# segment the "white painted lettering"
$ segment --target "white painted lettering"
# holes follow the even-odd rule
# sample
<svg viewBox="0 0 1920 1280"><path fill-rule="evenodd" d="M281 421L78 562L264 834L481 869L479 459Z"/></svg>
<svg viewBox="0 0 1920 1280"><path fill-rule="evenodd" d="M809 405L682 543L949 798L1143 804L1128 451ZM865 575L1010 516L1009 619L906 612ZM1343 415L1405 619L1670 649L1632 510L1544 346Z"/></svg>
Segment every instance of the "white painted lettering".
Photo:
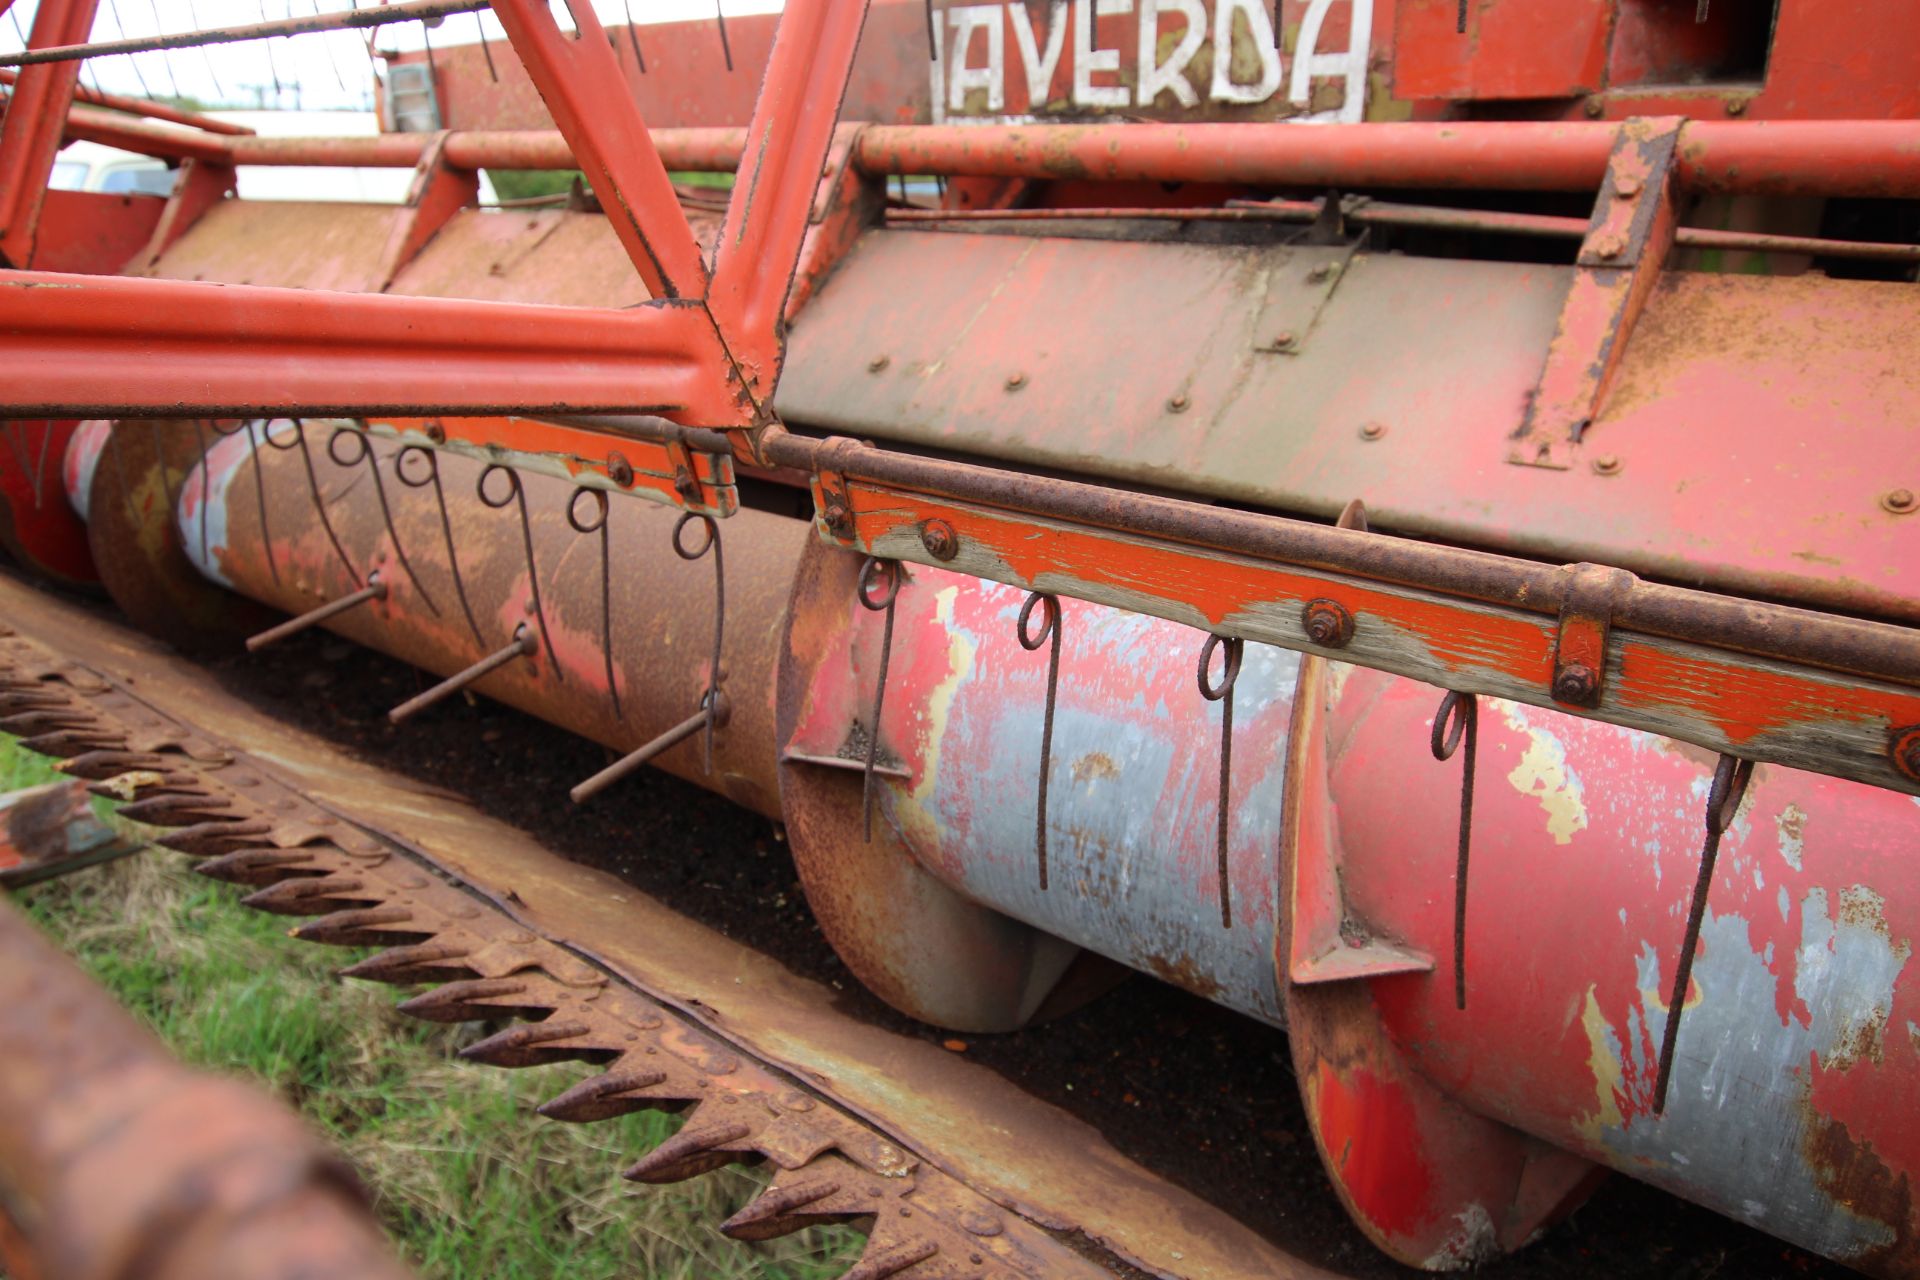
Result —
<svg viewBox="0 0 1920 1280"><path fill-rule="evenodd" d="M1052 0L1049 11L1045 52L1040 51L1027 6L1022 0L1014 0L1006 6L1024 68L1031 110L1038 112L1052 97L1052 83L1062 55L1069 23L1067 0Z"/></svg>
<svg viewBox="0 0 1920 1280"><path fill-rule="evenodd" d="M987 111L998 112L1005 110L1004 43L1003 5L998 4L978 4L955 7L946 12L954 34L951 43L952 64L947 75L949 109L955 112L966 111L968 94L984 90ZM987 61L985 66L976 67L968 65L976 29L986 32Z"/></svg>
<svg viewBox="0 0 1920 1280"><path fill-rule="evenodd" d="M1260 0L1215 0L1210 98L1214 101L1247 104L1263 102L1274 94L1281 81L1281 67L1273 29L1265 4ZM1260 71L1258 82L1242 83L1233 79L1235 13L1244 14L1248 34L1245 49L1258 59Z"/></svg>
<svg viewBox="0 0 1920 1280"><path fill-rule="evenodd" d="M1113 108L1124 108L1131 104L1129 92L1125 85L1097 86L1092 83L1092 77L1096 72L1117 73L1119 69L1119 49L1094 49L1093 44L1094 17L1118 16L1133 11L1133 0L1074 0L1075 56L1073 71L1073 103L1078 106Z"/></svg>
<svg viewBox="0 0 1920 1280"><path fill-rule="evenodd" d="M1318 75L1344 77L1344 98L1339 108L1310 118L1354 122L1364 120L1370 53L1373 0L1351 0L1350 32L1347 51L1329 55L1317 51L1320 34L1333 0L1310 0L1296 49L1289 92L1289 102L1302 109L1311 103L1311 80Z"/></svg>
<svg viewBox="0 0 1920 1280"><path fill-rule="evenodd" d="M1207 28L1207 16L1200 0L1140 0L1136 101L1140 107L1151 108L1161 92L1171 92L1181 107L1198 106L1199 98L1184 72L1204 41ZM1183 18L1185 25L1178 42L1165 62L1159 62L1159 15L1170 10Z"/></svg>

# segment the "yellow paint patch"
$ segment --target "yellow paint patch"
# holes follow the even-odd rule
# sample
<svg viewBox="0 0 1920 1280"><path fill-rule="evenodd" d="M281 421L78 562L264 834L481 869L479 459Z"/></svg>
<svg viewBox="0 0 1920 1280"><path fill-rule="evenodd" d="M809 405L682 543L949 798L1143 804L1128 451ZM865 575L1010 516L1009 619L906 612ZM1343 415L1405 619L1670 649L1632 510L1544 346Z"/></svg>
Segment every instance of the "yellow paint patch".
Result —
<svg viewBox="0 0 1920 1280"><path fill-rule="evenodd" d="M1547 832L1556 844L1569 844L1575 833L1589 826L1581 784L1568 767L1563 746L1548 730L1529 723L1518 705L1500 702L1500 707L1510 726L1528 736L1528 744L1519 761L1506 778L1518 792L1536 797L1545 814Z"/></svg>
<svg viewBox="0 0 1920 1280"><path fill-rule="evenodd" d="M1581 1018L1590 1046L1589 1064L1595 1081L1596 1111L1576 1120L1576 1127L1591 1146L1598 1147L1604 1145L1607 1134L1624 1128L1625 1122L1619 1107L1619 1098L1626 1093L1624 1075L1617 1053L1617 1039L1598 1005L1594 986L1589 986Z"/></svg>
<svg viewBox="0 0 1920 1280"><path fill-rule="evenodd" d="M948 586L937 591L935 613L949 641L949 670L934 688L927 702L927 723L924 728L926 768L915 788L915 796L923 812L932 812L928 805L940 774L940 757L954 698L961 683L972 670L976 652L975 644L962 630L953 626L953 612L958 593L958 586Z"/></svg>

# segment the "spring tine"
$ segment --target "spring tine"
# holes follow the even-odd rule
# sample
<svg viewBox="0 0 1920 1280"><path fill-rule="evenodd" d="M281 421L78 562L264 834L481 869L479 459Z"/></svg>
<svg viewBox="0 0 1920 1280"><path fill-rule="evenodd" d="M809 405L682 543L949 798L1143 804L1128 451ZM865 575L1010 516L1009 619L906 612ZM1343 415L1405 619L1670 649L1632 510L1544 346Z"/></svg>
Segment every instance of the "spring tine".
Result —
<svg viewBox="0 0 1920 1280"><path fill-rule="evenodd" d="M388 712L390 722L397 724L449 697L517 658L532 657L539 645L523 622L517 627L512 641L504 647Z"/></svg>
<svg viewBox="0 0 1920 1280"><path fill-rule="evenodd" d="M1244 642L1241 638L1210 635L1201 650L1198 668L1198 685L1203 698L1222 703L1221 758L1217 812L1217 870L1222 926L1230 929L1232 925L1231 890L1229 868L1229 841L1232 733L1234 704L1233 692L1243 661ZM1219 685L1211 683L1211 661L1214 649L1224 647L1223 672Z"/></svg>
<svg viewBox="0 0 1920 1280"><path fill-rule="evenodd" d="M728 1144L737 1143L750 1136L751 1128L742 1122L702 1120L697 1111L681 1129L623 1172L621 1176L630 1181L658 1184L684 1180L737 1161L744 1154L728 1148Z"/></svg>
<svg viewBox="0 0 1920 1280"><path fill-rule="evenodd" d="M413 586L434 616L439 616L440 610L430 594L421 582L406 553L394 523L377 459L364 432L349 426L336 427L329 438L328 451L331 460L342 468L363 464L372 481L385 526L397 558ZM344 460L338 456L343 438L355 442L359 451L356 457Z"/></svg>
<svg viewBox="0 0 1920 1280"><path fill-rule="evenodd" d="M690 512L682 515L676 523L672 540L675 552L682 560L695 561L711 550L714 561L715 603L714 615L715 621L710 661L708 689L702 704L706 712L704 770L711 775L714 732L719 725L723 706L720 696L721 662L725 624L725 585L723 556L718 525L710 516ZM697 549L688 549L682 541L683 530L695 520L702 522L707 538Z"/></svg>
<svg viewBox="0 0 1920 1280"><path fill-rule="evenodd" d="M330 543L356 589L364 585L341 543L329 517L321 493L302 419L294 417L291 421L295 429L294 442L283 446L276 442L269 429L263 431L263 437L269 445L282 450L298 449L302 457L311 500Z"/></svg>
<svg viewBox="0 0 1920 1280"><path fill-rule="evenodd" d="M1458 34L1465 34L1467 29L1469 0L1458 0L1456 19L1456 30Z"/></svg>
<svg viewBox="0 0 1920 1280"><path fill-rule="evenodd" d="M1050 640L1050 647L1039 771L1035 839L1039 887L1044 893L1049 885L1047 819L1052 743L1055 716L1061 637L1061 609L1057 596L1037 591L1030 593L1017 619L1016 634L1021 646L1030 652ZM1038 635L1029 635L1028 624L1036 605L1043 605L1044 623Z"/></svg>
<svg viewBox="0 0 1920 1280"><path fill-rule="evenodd" d="M612 651L610 576L609 501L605 491L582 486L575 489L567 507L567 521L574 530L583 535L597 532L599 536L603 660L613 715L617 721L622 717L622 712ZM590 523L578 517L577 506L581 495L590 495L596 500L596 518Z"/></svg>
<svg viewBox="0 0 1920 1280"><path fill-rule="evenodd" d="M1744 798L1754 767L1753 762L1722 754L1718 762L1708 798L1705 820L1706 832L1688 919L1669 1002L1655 1086L1654 1113L1663 1114L1681 1019L1721 838L1730 824Z"/></svg>
<svg viewBox="0 0 1920 1280"><path fill-rule="evenodd" d="M581 1081L536 1109L543 1117L559 1121L580 1123L596 1121L662 1105L661 1100L640 1096L627 1096L663 1084L667 1078L665 1072L646 1069L618 1069Z"/></svg>
<svg viewBox="0 0 1920 1280"><path fill-rule="evenodd" d="M930 61L937 62L939 58L935 27L936 21L933 0L924 0L923 6L925 14L927 39L928 43Z"/></svg>
<svg viewBox="0 0 1920 1280"><path fill-rule="evenodd" d="M205 419L194 419L195 434L199 447L199 457L196 468L198 472L201 492L198 515L198 528L201 564L208 563L209 531L210 483L208 469L208 455L211 442L208 436Z"/></svg>
<svg viewBox="0 0 1920 1280"><path fill-rule="evenodd" d="M722 46L726 69L731 73L734 67L724 14L719 0L715 0L716 21Z"/></svg>
<svg viewBox="0 0 1920 1280"><path fill-rule="evenodd" d="M468 624L477 644L485 644L464 588L457 549L451 530L450 519L434 450L418 444L407 444L396 452L394 460L395 475L404 486L417 488L430 483L433 488L455 590ZM415 456L425 458L428 470L420 480L408 479L405 467L407 459Z"/></svg>
<svg viewBox="0 0 1920 1280"><path fill-rule="evenodd" d="M862 807L865 839L870 844L872 839L872 785L881 732L880 725L895 618L895 606L903 580L903 571L898 561L883 561L869 555L862 565L856 587L856 597L863 608L885 614L880 661L876 680L863 776ZM888 584L885 596L877 598L871 593L881 574L886 576Z"/></svg>
<svg viewBox="0 0 1920 1280"><path fill-rule="evenodd" d="M1456 1009L1464 1010L1466 1006L1465 949L1469 859L1472 823L1472 808L1477 756L1477 700L1473 694L1449 691L1442 700L1432 727L1430 746L1435 759L1441 761L1451 758L1464 740L1462 783L1457 846L1453 943L1454 956Z"/></svg>
<svg viewBox="0 0 1920 1280"><path fill-rule="evenodd" d="M368 602L386 600L389 591L377 570L368 576L366 585L347 595L324 604L248 638L245 643L246 650L251 653L318 625Z"/></svg>
<svg viewBox="0 0 1920 1280"><path fill-rule="evenodd" d="M531 594L535 615L546 649L550 667L557 683L565 683L564 673L559 666L548 630L539 584L539 579L523 486L517 472L499 463L493 463L481 472L476 484L477 495L484 505L497 510L511 502L517 503L525 561L529 576ZM505 474L511 484L507 495L496 502L488 494L488 482L496 472Z"/></svg>
<svg viewBox="0 0 1920 1280"><path fill-rule="evenodd" d="M638 40L631 9L630 0L623 0L623 6L627 31L638 71L642 75L646 74L646 66Z"/></svg>

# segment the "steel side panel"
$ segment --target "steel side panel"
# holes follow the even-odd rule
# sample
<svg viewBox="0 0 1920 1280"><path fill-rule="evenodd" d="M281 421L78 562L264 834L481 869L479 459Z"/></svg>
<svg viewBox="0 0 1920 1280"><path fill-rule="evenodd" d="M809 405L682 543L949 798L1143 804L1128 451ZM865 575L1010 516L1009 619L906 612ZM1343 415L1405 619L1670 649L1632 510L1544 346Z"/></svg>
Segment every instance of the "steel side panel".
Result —
<svg viewBox="0 0 1920 1280"><path fill-rule="evenodd" d="M161 278L369 293L377 288L380 259L392 229L405 212L402 206L321 202L226 200L215 204L144 274Z"/></svg>
<svg viewBox="0 0 1920 1280"><path fill-rule="evenodd" d="M1920 413L1920 297L1901 284L1669 272L1651 296L1608 402L1567 472L1508 465L1504 459L1551 342L1571 268L1360 254L1291 355L1254 351L1252 329L1272 273L1289 271L1287 249L922 232L871 231L796 321L777 407L792 422L1329 518L1358 496L1380 528L1550 559L1608 562L1651 577L1908 620L1920 620L1920 517L1891 515L1878 505L1884 489L1920 482L1913 425ZM1623 462L1618 475L1596 475L1590 463L1610 452Z"/></svg>

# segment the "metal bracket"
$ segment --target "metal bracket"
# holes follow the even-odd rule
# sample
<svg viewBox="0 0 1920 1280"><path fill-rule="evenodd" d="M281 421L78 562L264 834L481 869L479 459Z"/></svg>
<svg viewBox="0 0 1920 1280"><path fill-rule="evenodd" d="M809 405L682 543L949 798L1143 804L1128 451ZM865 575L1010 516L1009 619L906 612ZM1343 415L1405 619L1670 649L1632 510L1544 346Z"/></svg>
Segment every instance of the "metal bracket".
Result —
<svg viewBox="0 0 1920 1280"><path fill-rule="evenodd" d="M1258 352L1288 355L1302 354L1315 323L1364 242L1363 238L1338 245L1296 245L1275 249L1275 263L1268 276L1266 292L1253 322L1252 347Z"/></svg>
<svg viewBox="0 0 1920 1280"><path fill-rule="evenodd" d="M1523 423L1508 444L1509 463L1568 470L1583 433L1598 414L1622 360L1630 336L1673 245L1677 221L1676 152L1683 121L1678 118L1634 118L1621 126L1563 309Z"/></svg>
<svg viewBox="0 0 1920 1280"><path fill-rule="evenodd" d="M142 273L150 271L168 249L191 229L208 210L236 191L237 175L234 165L189 157L182 162L175 179L173 190L147 244L135 260Z"/></svg>
<svg viewBox="0 0 1920 1280"><path fill-rule="evenodd" d="M478 202L478 174L475 170L454 168L447 163L444 152L449 132L443 130L435 135L423 150L412 180L405 208L388 238L376 276L376 292L386 292L398 275L456 213Z"/></svg>
<svg viewBox="0 0 1920 1280"><path fill-rule="evenodd" d="M1616 606L1636 581L1635 575L1623 570L1585 563L1573 566L1559 617L1555 645L1551 697L1557 702L1572 706L1591 708L1599 704L1606 679L1608 638Z"/></svg>

